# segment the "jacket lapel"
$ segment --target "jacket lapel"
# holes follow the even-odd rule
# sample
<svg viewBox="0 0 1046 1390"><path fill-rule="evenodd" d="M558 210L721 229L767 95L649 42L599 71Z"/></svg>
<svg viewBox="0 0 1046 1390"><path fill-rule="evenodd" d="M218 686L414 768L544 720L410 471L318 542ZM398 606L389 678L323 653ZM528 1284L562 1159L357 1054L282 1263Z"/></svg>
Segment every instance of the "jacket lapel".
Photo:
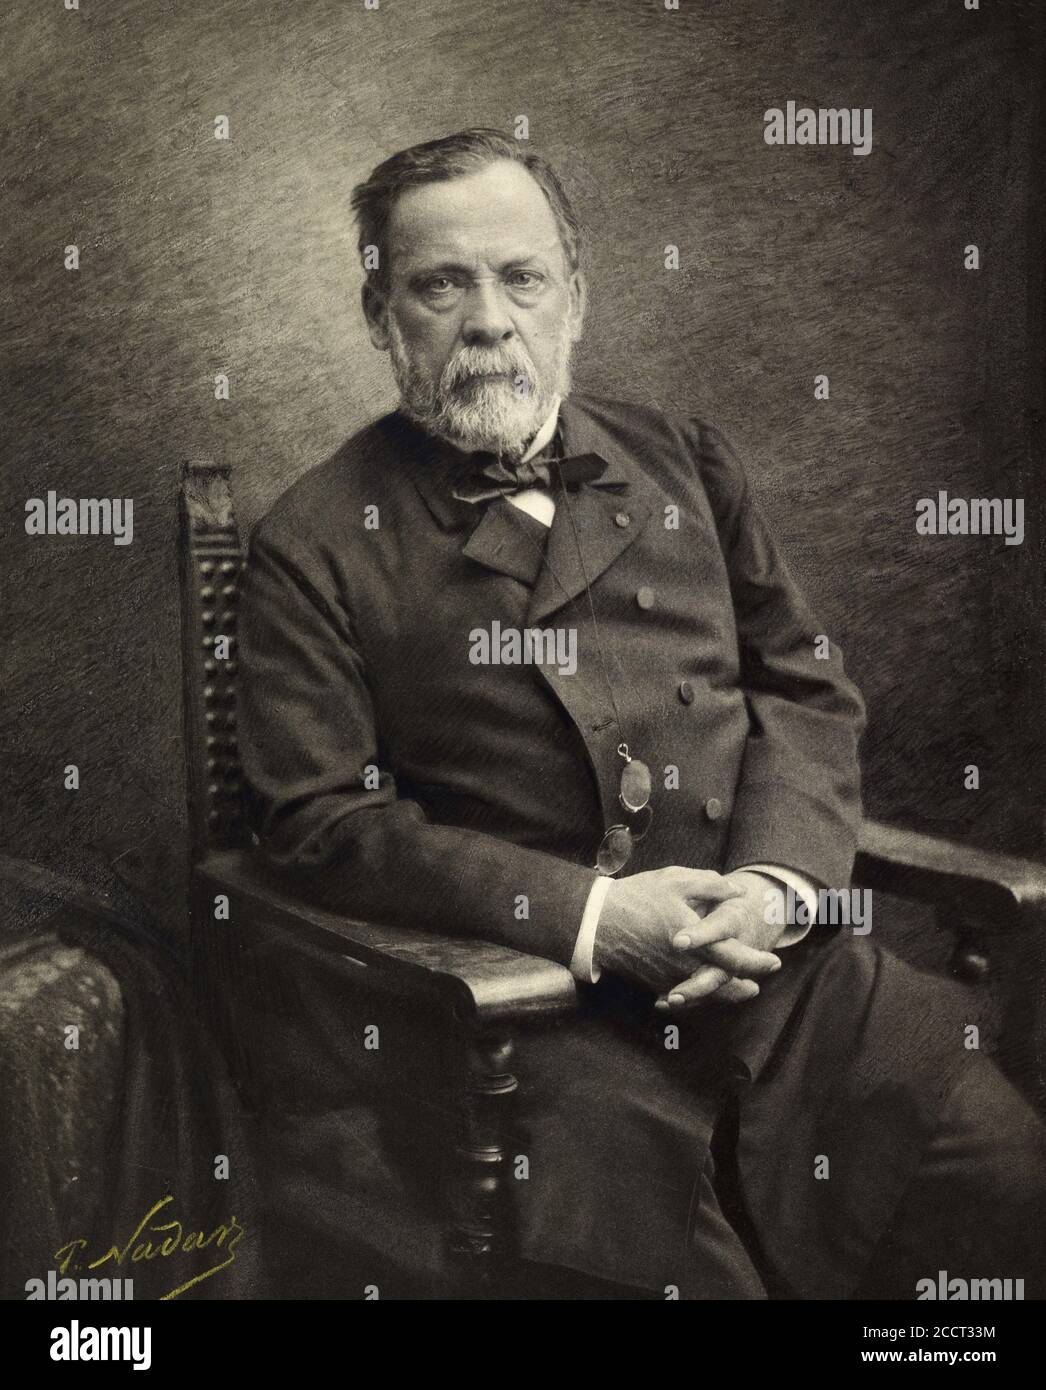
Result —
<svg viewBox="0 0 1046 1390"><path fill-rule="evenodd" d="M632 457L577 403L569 399L560 408L565 455L599 454L609 465L598 486L584 485L575 493L556 492L556 509L543 566L538 576L526 617L527 626L535 626L576 597L597 580L637 538L655 507L656 489Z"/></svg>
<svg viewBox="0 0 1046 1390"><path fill-rule="evenodd" d="M545 537L536 540L527 524L529 520L507 501L502 500L479 506L453 497L451 477L454 465L459 457L449 444L432 439L403 419L403 452L409 460L414 485L435 521L443 530L462 533L462 555L496 573L506 575L532 586L541 567Z"/></svg>
<svg viewBox="0 0 1046 1390"><path fill-rule="evenodd" d="M467 532L461 553L493 572L505 574L534 586L526 617L527 626L536 625L584 592L587 582L592 585L636 539L649 518L657 500L656 489L631 455L573 399L566 399L559 408L564 450L569 457L596 452L609 465L598 486L585 484L572 494L556 493L556 510L543 559L525 518L506 499L481 507L453 498L448 474L454 457L448 446L436 443L401 416L393 416L402 434L401 446L411 459L414 484L441 529Z"/></svg>
<svg viewBox="0 0 1046 1390"><path fill-rule="evenodd" d="M478 524L462 549L463 555L495 572L511 576L532 587L541 571L546 539L540 522L535 522L506 500L500 499L487 505Z"/></svg>

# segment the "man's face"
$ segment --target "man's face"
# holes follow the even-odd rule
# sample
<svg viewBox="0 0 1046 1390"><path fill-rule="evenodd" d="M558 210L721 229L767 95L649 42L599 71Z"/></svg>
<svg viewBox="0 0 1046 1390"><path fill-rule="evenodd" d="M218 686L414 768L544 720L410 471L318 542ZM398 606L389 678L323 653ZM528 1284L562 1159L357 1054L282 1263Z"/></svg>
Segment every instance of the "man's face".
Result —
<svg viewBox="0 0 1046 1390"><path fill-rule="evenodd" d="M569 353L581 330L586 292L580 273L570 273L554 215L538 183L520 166L504 159L466 177L407 190L394 204L388 230L388 297L365 286L364 305L374 346L390 352L404 411L424 427L466 451L489 450L510 459L520 457L550 411L555 396L569 393Z"/></svg>

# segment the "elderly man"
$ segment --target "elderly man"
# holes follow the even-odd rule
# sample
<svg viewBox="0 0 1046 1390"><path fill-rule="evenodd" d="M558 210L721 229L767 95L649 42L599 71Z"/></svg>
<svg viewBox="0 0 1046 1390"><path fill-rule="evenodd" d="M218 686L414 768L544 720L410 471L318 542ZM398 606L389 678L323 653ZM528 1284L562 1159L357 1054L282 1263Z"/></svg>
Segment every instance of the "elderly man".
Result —
<svg viewBox="0 0 1046 1390"><path fill-rule="evenodd" d="M586 313L578 225L557 175L542 158L494 131L470 130L395 154L354 191L370 338L392 360L400 409L364 429L287 492L254 533L243 600L241 745L256 830L268 860L312 899L374 920L484 937L567 964L583 989L582 1017L551 1036L525 1040L519 1069L530 1181L518 1185L523 1252L538 1268L577 1271L594 1287L729 1298L915 1295L921 1276L1021 1277L1039 1289L1044 1153L1039 1124L991 1064L963 1047L959 992L905 967L856 931L815 925L818 902L848 889L859 816L857 745L864 709L837 652L807 609L754 505L741 464L705 422L571 393L570 358ZM308 1004L317 1047L339 1005L320 991Z"/></svg>

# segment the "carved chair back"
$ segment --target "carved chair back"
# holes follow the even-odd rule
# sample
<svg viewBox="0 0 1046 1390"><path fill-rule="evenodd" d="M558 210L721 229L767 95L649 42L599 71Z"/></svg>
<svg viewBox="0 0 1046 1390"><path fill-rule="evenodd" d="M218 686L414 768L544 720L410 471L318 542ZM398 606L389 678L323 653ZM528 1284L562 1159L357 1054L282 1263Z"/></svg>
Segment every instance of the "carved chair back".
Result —
<svg viewBox="0 0 1046 1390"><path fill-rule="evenodd" d="M242 811L242 779L237 734L238 641L237 630L239 586L244 557L232 506L228 467L205 459L184 464L180 500L180 577L181 585L184 717L190 831L193 859L198 860L211 850L241 847L250 841Z"/></svg>

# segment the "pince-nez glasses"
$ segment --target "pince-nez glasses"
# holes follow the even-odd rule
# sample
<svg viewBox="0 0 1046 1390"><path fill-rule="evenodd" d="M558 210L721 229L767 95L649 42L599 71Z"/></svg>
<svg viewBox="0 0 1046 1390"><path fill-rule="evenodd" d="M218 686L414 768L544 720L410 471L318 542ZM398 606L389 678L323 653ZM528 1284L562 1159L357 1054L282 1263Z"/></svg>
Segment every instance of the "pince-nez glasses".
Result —
<svg viewBox="0 0 1046 1390"><path fill-rule="evenodd" d="M650 769L642 760L630 757L627 743L618 744L617 753L624 759L619 788L619 802L625 814L625 820L610 827L605 833L598 849L595 868L602 875L613 876L630 860L636 843L647 834L654 816L650 803L652 783Z"/></svg>

